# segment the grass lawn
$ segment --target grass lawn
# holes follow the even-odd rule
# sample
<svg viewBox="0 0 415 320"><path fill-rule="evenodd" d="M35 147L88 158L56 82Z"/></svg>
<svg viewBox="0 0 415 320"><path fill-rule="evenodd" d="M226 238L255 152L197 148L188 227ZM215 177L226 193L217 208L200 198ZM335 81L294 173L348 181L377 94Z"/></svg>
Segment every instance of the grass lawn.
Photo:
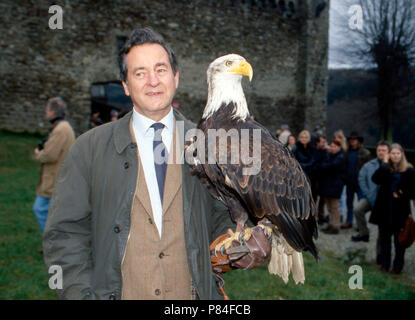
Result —
<svg viewBox="0 0 415 320"><path fill-rule="evenodd" d="M40 169L39 164L31 159L31 154L41 138L30 135L0 132L0 292L0 299L56 299L56 293L48 287L49 275L44 265L41 252L41 231L32 209L33 202L35 198L35 189ZM304 285L295 285L291 278L287 285L278 277L269 275L265 266L256 270L242 271L238 270L229 272L225 275L225 290L231 299L415 299L415 284L404 275L396 276L381 273L375 264L363 264L363 289L350 290L348 286L349 278L353 275L348 273L349 266L334 257L328 252L323 252L323 260L318 263L308 254L304 254L306 274L306 281Z"/></svg>

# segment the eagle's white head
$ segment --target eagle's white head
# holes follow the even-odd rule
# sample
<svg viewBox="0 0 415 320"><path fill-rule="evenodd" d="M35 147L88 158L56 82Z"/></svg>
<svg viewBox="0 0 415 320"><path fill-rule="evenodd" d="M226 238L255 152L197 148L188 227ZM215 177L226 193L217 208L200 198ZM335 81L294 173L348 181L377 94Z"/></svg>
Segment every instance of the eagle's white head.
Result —
<svg viewBox="0 0 415 320"><path fill-rule="evenodd" d="M253 70L250 64L242 56L235 54L230 54L218 58L210 64L207 71L208 93L208 97L206 106L204 110L202 118L205 119L209 118L214 112L218 111L222 104L228 105L231 101L235 104L236 108L232 117L244 119L249 115L249 113L241 82L243 76L248 76L250 81L251 81L253 74Z"/></svg>

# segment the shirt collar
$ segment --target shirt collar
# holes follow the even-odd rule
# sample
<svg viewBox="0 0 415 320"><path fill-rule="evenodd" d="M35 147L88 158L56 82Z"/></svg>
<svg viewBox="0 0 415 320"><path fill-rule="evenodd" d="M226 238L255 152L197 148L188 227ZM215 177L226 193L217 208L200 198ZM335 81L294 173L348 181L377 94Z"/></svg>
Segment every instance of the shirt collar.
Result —
<svg viewBox="0 0 415 320"><path fill-rule="evenodd" d="M133 108L133 127L137 133L141 135L142 136L148 136L152 135L153 131L151 127L156 121L153 120L139 113ZM165 130L166 128L169 133L173 133L174 123L174 119L173 108L170 108L170 110L168 114L158 122L159 122L165 125Z"/></svg>

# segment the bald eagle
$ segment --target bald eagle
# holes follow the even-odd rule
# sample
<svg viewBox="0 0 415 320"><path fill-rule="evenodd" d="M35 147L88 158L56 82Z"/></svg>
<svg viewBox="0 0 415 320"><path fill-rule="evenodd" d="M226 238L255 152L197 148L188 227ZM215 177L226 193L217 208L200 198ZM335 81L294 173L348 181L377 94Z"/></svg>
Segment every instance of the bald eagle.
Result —
<svg viewBox="0 0 415 320"><path fill-rule="evenodd" d="M219 161L219 148L214 149L214 162L209 157L209 152L198 152L196 147L190 149L188 144L185 152L192 152L190 164L192 174L198 177L204 186L209 190L213 197L223 202L228 208L232 218L237 225L235 232L230 231L230 238L217 245L217 250L229 247L232 241L243 236L246 241L250 236L249 230L246 226L249 217L253 223L261 226L269 237L272 245L271 257L268 266L269 273L279 275L286 283L291 272L295 283L304 283L305 276L302 251L308 251L318 260L318 251L313 241L313 237L317 240L318 233L315 218L316 209L307 178L299 164L287 148L280 143L266 128L251 118L241 83L243 76L248 76L251 81L253 74L253 68L241 55L232 54L219 57L211 63L207 71L208 93L207 103L197 128L203 132L203 137L191 140L197 145L207 148L210 129L239 132L239 144L247 143L250 154L260 163L259 172L246 174L246 170L252 167L252 163L245 163L232 161L232 153L241 151L226 143L226 161ZM260 133L260 145L259 152L254 151L255 130ZM242 139L244 129L249 135Z"/></svg>

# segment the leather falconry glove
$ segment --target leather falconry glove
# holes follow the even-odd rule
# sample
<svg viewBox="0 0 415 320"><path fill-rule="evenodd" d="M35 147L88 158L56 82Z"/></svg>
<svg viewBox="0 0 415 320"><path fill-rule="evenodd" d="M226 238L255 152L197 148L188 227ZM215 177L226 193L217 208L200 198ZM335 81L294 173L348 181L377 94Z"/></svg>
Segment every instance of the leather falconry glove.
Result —
<svg viewBox="0 0 415 320"><path fill-rule="evenodd" d="M227 245L222 245L218 251L217 245L227 239L231 238L236 235L230 230L228 234L224 234L220 236L210 245L211 259L213 269L215 273L223 273L233 269L250 269L258 267L262 265L269 260L271 253L271 243L270 239L271 233L270 229L259 225L252 228L246 228L234 239Z"/></svg>

